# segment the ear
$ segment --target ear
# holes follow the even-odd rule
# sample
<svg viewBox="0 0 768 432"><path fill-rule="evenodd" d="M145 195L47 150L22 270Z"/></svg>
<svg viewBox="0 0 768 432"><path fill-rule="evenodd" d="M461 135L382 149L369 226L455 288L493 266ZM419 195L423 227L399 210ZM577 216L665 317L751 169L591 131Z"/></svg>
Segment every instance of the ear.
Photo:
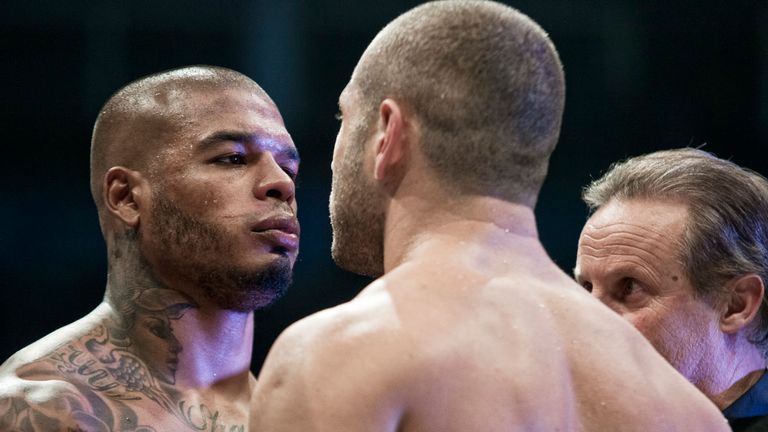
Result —
<svg viewBox="0 0 768 432"><path fill-rule="evenodd" d="M720 328L725 333L735 333L747 326L752 321L762 305L765 288L761 277L756 274L753 273L735 278L729 282L726 287L728 292L724 312L720 319Z"/></svg>
<svg viewBox="0 0 768 432"><path fill-rule="evenodd" d="M376 154L374 165L374 178L380 181L385 179L390 171L403 159L406 151L406 141L404 113L400 105L395 101L391 99L386 99L380 104L379 111L378 127L380 134L375 148Z"/></svg>
<svg viewBox="0 0 768 432"><path fill-rule="evenodd" d="M122 221L127 225L134 227L139 226L140 214L140 210L145 207L144 199L146 194L144 192L145 184L140 173L120 166L109 168L105 175L104 180L104 199L106 210L111 214Z"/></svg>

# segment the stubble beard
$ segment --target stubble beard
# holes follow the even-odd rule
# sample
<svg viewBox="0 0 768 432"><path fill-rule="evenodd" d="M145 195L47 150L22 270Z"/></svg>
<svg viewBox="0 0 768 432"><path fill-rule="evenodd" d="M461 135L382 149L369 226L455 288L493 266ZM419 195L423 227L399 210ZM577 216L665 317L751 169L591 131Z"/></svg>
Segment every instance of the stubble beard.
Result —
<svg viewBox="0 0 768 432"><path fill-rule="evenodd" d="M155 238L155 243L165 249L160 255L160 265L169 268L191 280L205 298L221 309L243 312L249 312L269 305L284 294L292 280L292 263L287 256L274 260L269 264L258 267L239 266L227 261L236 259L236 251L228 240L231 235L220 225L193 218L163 196L161 192L156 192L153 199L152 218L155 222L149 229L149 234Z"/></svg>
<svg viewBox="0 0 768 432"><path fill-rule="evenodd" d="M340 168L333 173L330 200L330 218L333 232L332 249L332 256L337 265L346 270L366 276L379 277L384 273L384 249L383 245L384 219L381 197L374 184L362 172L362 133L359 128L351 135L349 150L340 164Z"/></svg>

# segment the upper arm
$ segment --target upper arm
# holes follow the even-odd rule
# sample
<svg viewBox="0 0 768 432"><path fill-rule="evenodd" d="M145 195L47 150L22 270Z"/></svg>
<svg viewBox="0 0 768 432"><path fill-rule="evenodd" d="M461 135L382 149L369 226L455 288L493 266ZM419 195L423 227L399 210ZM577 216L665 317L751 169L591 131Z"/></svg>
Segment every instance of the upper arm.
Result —
<svg viewBox="0 0 768 432"><path fill-rule="evenodd" d="M3 380L3 389L0 395L0 430L48 431L61 430L92 430L96 431L107 430L102 427L103 423L89 413L90 407L86 399L75 390L74 386L61 381L47 381L31 382L15 378Z"/></svg>
<svg viewBox="0 0 768 432"><path fill-rule="evenodd" d="M364 322L348 322L333 316L316 315L293 325L280 336L270 352L259 376L252 404L251 431L335 431L395 431L400 420L402 409L402 376L396 350L392 350L387 335L375 326L369 326Z"/></svg>

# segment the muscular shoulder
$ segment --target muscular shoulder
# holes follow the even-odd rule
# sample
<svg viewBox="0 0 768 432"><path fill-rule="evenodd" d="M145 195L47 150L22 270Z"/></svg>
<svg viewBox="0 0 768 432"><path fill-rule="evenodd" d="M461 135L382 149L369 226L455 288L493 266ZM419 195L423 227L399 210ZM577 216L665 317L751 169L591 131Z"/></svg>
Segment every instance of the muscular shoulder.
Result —
<svg viewBox="0 0 768 432"><path fill-rule="evenodd" d="M629 421L646 430L655 430L676 425L684 430L711 431L727 430L722 416L712 403L665 361L644 337L624 319L588 294L568 283L550 289L543 287L539 290L541 297L529 299L540 320L535 327L539 330L528 345L537 347L538 352L560 352L569 372L568 379L575 395L580 401L580 410L588 421L595 421L602 426L593 429L613 430ZM551 323L551 337L541 330L545 323ZM646 412L654 412L656 416L648 417Z"/></svg>
<svg viewBox="0 0 768 432"><path fill-rule="evenodd" d="M336 431L379 430L398 415L402 381L407 373L405 350L398 343L396 317L388 304L385 293L369 291L349 303L317 313L297 322L284 331L272 347L259 376L253 401L254 417L259 430L281 431L304 430L332 430Z"/></svg>
<svg viewBox="0 0 768 432"><path fill-rule="evenodd" d="M21 350L8 359L0 368L0 430L18 430L41 431L66 430L106 430L101 427L101 422L88 413L90 405L87 397L82 394L76 374L67 374L62 368L67 362L67 352L77 352L69 338L71 329L66 328L53 333Z"/></svg>
<svg viewBox="0 0 768 432"><path fill-rule="evenodd" d="M388 294L374 283L359 296L350 302L316 313L293 324L282 333L270 351L267 366L276 367L284 364L289 365L294 372L298 366L310 370L316 367L323 367L327 363L341 363L352 360L350 354L354 352L356 359L366 355L379 358L392 351L392 345L398 343L398 318Z"/></svg>
<svg viewBox="0 0 768 432"><path fill-rule="evenodd" d="M35 431L66 430L93 424L87 421L83 424L87 401L72 384L60 379L34 379L30 380L21 378L15 374L5 371L0 379L0 430L26 430ZM49 371L45 371L45 375L54 376Z"/></svg>
<svg viewBox="0 0 768 432"><path fill-rule="evenodd" d="M106 328L102 322L103 318L100 308L88 316L67 326L57 330L17 352L0 366L0 430L28 430L32 431L81 430L93 431L112 430L115 417L108 400L118 389L108 370L101 363L93 351L102 345L86 343L92 340L98 340L106 334Z"/></svg>

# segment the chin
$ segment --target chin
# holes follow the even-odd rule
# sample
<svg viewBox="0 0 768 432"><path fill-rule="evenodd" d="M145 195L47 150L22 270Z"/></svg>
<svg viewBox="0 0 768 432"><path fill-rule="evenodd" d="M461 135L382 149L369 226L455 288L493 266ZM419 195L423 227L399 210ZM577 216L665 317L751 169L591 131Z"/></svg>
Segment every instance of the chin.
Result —
<svg viewBox="0 0 768 432"><path fill-rule="evenodd" d="M283 256L266 263L262 261L260 265L247 268L229 268L204 273L199 282L199 286L203 289L205 296L213 303L222 309L244 312L248 312L266 307L284 295L292 281L292 273L293 259Z"/></svg>
<svg viewBox="0 0 768 432"><path fill-rule="evenodd" d="M332 243L331 254L333 259L337 266L345 270L361 275L376 278L384 275L383 262L383 253L378 257L369 249L359 247L355 248L344 247L342 242L337 241L335 236Z"/></svg>
<svg viewBox="0 0 768 432"><path fill-rule="evenodd" d="M241 261L234 266L241 266L249 272L256 272L265 270L272 266L283 266L287 264L292 267L296 260L298 255L298 249L291 249L281 246L272 246L267 249L263 249L255 251L245 252L251 255L244 254L240 256L247 256L247 259Z"/></svg>

